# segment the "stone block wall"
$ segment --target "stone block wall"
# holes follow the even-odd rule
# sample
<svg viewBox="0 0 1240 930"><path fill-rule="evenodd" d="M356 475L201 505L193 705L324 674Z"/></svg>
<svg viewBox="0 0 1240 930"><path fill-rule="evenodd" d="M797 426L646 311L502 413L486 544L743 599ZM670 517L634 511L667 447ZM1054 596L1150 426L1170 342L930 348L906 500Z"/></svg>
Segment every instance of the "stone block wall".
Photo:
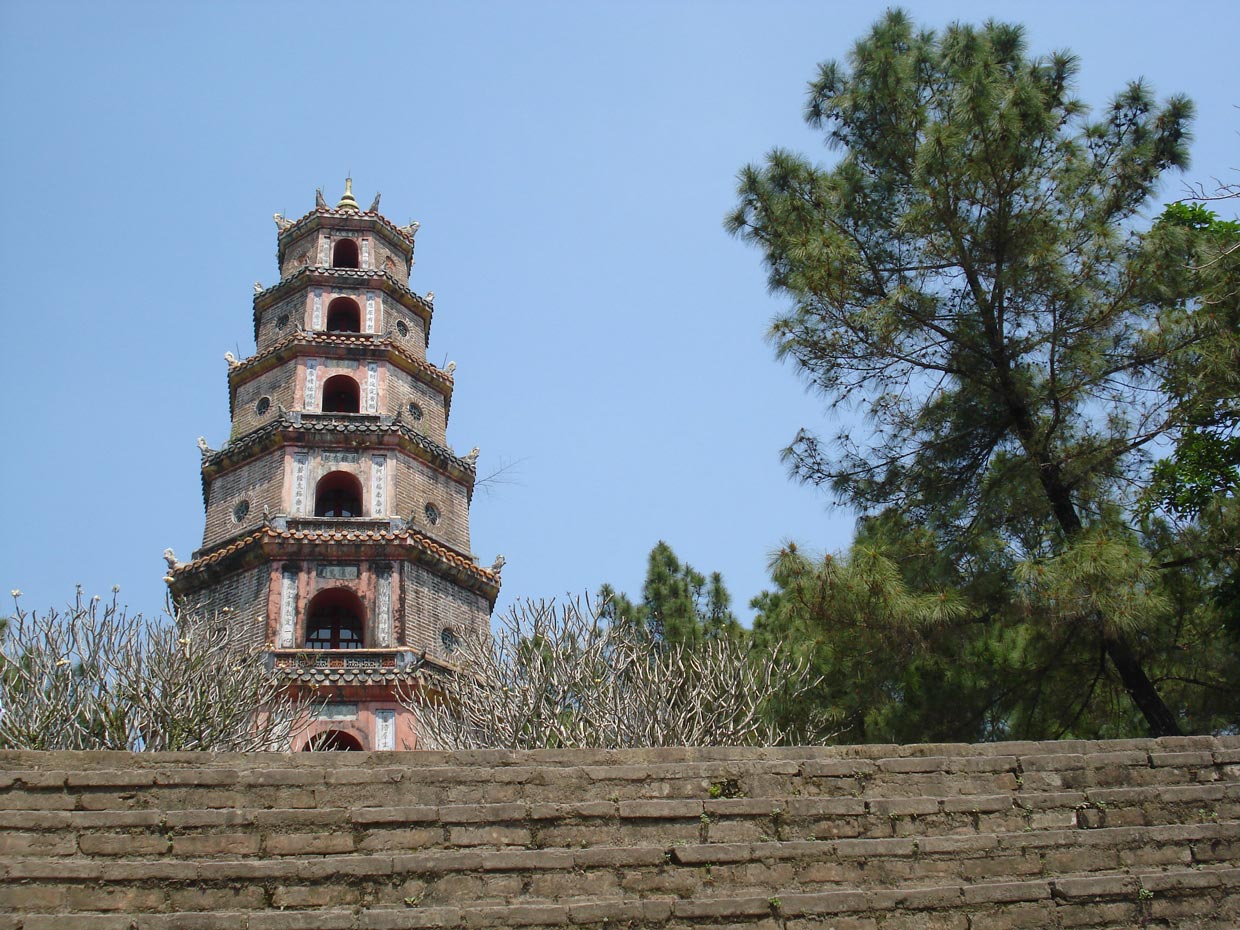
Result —
<svg viewBox="0 0 1240 930"><path fill-rule="evenodd" d="M244 754L0 753L0 927L13 930L159 928L374 930L419 927L762 928L768 930L989 930L1029 928L1236 928L1240 919L1240 737L1087 742L698 750Z"/></svg>

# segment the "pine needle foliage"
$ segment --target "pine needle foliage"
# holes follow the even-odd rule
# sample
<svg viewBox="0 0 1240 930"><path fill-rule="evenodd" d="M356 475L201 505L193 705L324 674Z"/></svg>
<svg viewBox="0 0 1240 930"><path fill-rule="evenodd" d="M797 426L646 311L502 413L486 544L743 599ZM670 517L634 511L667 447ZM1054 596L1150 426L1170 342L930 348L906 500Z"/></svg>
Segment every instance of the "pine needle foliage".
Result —
<svg viewBox="0 0 1240 930"><path fill-rule="evenodd" d="M761 249L772 290L792 305L771 323L769 340L833 409L858 411L865 426L844 429L829 442L803 429L783 453L794 475L868 515L890 514L929 533L951 569L938 579L955 586L988 636L971 639L981 661L994 649L1006 650L994 671L1041 669L1033 684L1078 661L1093 666L1100 654L1106 707L1048 709L1041 697L1018 711L1010 700L997 730L1065 731L1108 714L1121 731L1134 711L1150 733L1177 734L1185 718L1167 705L1150 670L1163 659L1154 629L1169 621L1172 602L1156 593L1150 559L1135 536L1136 505L1150 481L1152 458L1184 417L1184 401L1168 388L1168 372L1201 338L1200 326L1184 325L1194 306L1169 294L1165 283L1185 266L1160 229L1142 230L1142 219L1166 172L1185 168L1193 107L1183 96L1157 102L1146 84L1132 81L1095 117L1075 93L1079 61L1068 52L1031 56L1021 27L997 22L924 31L897 9L883 16L843 62L825 62L810 85L804 118L839 156L829 168L782 149L742 170L728 230ZM901 579L875 576L891 628L908 627L917 571L904 565ZM848 575L885 571L890 565L856 547L846 561ZM835 590L830 603L850 616L867 616L846 586ZM839 570L820 565L815 573L824 584ZM980 694L1003 690L979 681Z"/></svg>

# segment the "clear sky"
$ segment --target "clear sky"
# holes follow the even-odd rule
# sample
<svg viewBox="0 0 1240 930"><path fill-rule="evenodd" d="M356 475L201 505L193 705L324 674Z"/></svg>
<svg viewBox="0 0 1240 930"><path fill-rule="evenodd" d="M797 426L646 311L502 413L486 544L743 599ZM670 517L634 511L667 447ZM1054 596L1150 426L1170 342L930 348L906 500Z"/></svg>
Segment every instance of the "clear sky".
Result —
<svg viewBox="0 0 1240 930"><path fill-rule="evenodd" d="M778 455L800 426L831 429L792 371L774 360L763 333L782 300L767 293L759 254L723 233L739 167L778 145L832 157L800 120L805 87L819 61L842 56L884 9L883 3L238 3L0 2L0 177L5 185L0 241L5 388L0 397L0 482L7 499L0 538L0 586L25 590L27 607L66 602L78 581L92 594L120 583L124 601L147 612L162 606L165 546L186 560L202 539L198 435L217 448L229 434L224 353L252 354L251 284L275 282L276 210L296 218L312 208L317 185L334 204L349 170L362 205L381 189L383 212L397 222L421 221L412 288L437 294L429 358L458 363L449 439L459 451L481 446L480 475L508 463L504 478L474 495L473 545L485 565L506 554L501 607L517 597L578 594L606 580L638 595L650 546L663 538L701 571L722 570L746 622L748 600L766 584L766 558L785 538L828 551L848 544L854 515L788 478ZM1199 106L1191 180L1231 177L1240 165L1240 86L1235 65L1240 3L1080 2L918 2L905 5L926 26L998 18L1025 22L1034 52L1070 48L1082 58L1081 95L1100 106L1129 79L1147 77L1160 96L1183 91Z"/></svg>

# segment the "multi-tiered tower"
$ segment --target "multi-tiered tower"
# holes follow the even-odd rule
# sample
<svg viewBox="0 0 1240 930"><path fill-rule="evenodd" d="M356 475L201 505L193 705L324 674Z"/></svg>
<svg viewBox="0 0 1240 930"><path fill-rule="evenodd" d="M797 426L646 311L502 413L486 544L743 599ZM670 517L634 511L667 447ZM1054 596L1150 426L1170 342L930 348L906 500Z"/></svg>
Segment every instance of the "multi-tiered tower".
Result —
<svg viewBox="0 0 1240 930"><path fill-rule="evenodd" d="M498 595L502 557L489 569L480 566L470 550L469 517L477 450L460 457L445 442L455 364L439 369L426 360L434 293L420 296L408 288L418 223L400 228L378 213L379 197L363 212L352 195L350 178L340 203L330 209L318 192L316 209L294 222L277 215L280 283L264 290L256 282L253 309L256 354L241 361L227 353L231 436L219 451L200 440L206 524L202 546L187 564L170 560L169 585L178 608L226 618L255 645L264 645L295 687L313 687L325 704L310 732L298 742L337 748L398 749L415 745L413 722L392 693L399 676L418 660L450 669L454 644L464 628L486 626Z"/></svg>

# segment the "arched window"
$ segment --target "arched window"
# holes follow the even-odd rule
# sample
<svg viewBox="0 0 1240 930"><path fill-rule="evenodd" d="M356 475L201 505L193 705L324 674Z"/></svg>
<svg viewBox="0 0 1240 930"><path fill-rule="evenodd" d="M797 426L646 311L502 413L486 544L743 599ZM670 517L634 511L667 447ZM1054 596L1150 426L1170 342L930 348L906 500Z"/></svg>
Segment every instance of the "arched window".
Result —
<svg viewBox="0 0 1240 930"><path fill-rule="evenodd" d="M312 599L307 609L305 648L310 649L358 649L363 647L364 611L360 599L348 589L336 588L321 592Z"/></svg>
<svg viewBox="0 0 1240 930"><path fill-rule="evenodd" d="M339 268L359 268L359 254L357 242L350 238L342 238L335 241L332 252L332 267Z"/></svg>
<svg viewBox="0 0 1240 930"><path fill-rule="evenodd" d="M337 297L330 302L328 306L326 328L327 332L337 332L360 333L360 327L361 315L359 306L353 299L346 297Z"/></svg>
<svg viewBox="0 0 1240 930"><path fill-rule="evenodd" d="M356 379L348 375L335 375L325 381L323 388L322 411L332 413L358 413L360 409L360 387Z"/></svg>
<svg viewBox="0 0 1240 930"><path fill-rule="evenodd" d="M350 734L337 730L329 730L317 734L307 741L303 747L303 751L361 751L362 747L360 741Z"/></svg>
<svg viewBox="0 0 1240 930"><path fill-rule="evenodd" d="M315 494L315 517L360 517L362 513L362 486L358 478L351 474L341 471L334 471L324 476L317 484Z"/></svg>

